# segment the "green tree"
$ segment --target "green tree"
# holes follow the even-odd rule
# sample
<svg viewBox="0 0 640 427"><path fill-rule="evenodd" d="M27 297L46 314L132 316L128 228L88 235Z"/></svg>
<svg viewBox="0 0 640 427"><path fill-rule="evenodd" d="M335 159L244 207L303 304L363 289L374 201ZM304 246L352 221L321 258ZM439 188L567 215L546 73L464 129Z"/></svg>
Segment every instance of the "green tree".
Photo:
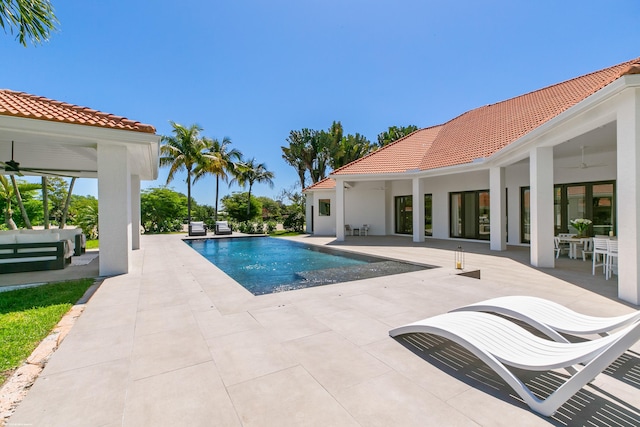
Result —
<svg viewBox="0 0 640 427"><path fill-rule="evenodd" d="M283 218L284 216L283 226L288 230L298 232L304 231L306 198L302 193L291 190L282 190L281 199L288 199L289 203L283 210Z"/></svg>
<svg viewBox="0 0 640 427"><path fill-rule="evenodd" d="M164 187L144 189L141 193L141 222L144 229L145 233L162 233L181 230L183 219L188 211L188 205L186 196L171 189Z"/></svg>
<svg viewBox="0 0 640 427"><path fill-rule="evenodd" d="M306 188L306 179L307 169L304 155L305 151L305 138L301 132L297 131L291 131L289 136L286 141L289 142L289 147L281 146L283 153L282 157L286 163L295 168L299 178L301 189Z"/></svg>
<svg viewBox="0 0 640 427"><path fill-rule="evenodd" d="M196 124L186 127L171 121L173 136L162 136L163 145L160 148L160 167L168 166L170 168L166 183L167 185L173 180L175 173L182 170L186 170L187 174L186 182L187 184L187 216L189 223L191 220L191 194L192 174L194 170L202 161L204 152L207 148L207 142L199 136L202 128Z"/></svg>
<svg viewBox="0 0 640 427"><path fill-rule="evenodd" d="M35 217L40 218L37 213L42 211L42 206L38 200L35 200L35 192L40 188L40 184L28 183L22 180L16 180L15 185L5 175L0 175L0 208L4 214L4 222L7 228L11 229L15 229L26 226L25 219L21 216L14 219L13 214L14 214L13 207L17 202L16 189L19 191L23 199L23 205L27 218L31 218Z"/></svg>
<svg viewBox="0 0 640 427"><path fill-rule="evenodd" d="M203 158L194 171L195 176L194 183L202 177L208 174L214 175L216 180L214 221L217 221L218 213L219 187L219 182L221 178L224 182L228 182L229 174L236 168L236 162L240 161L242 157L242 153L238 150L229 148L231 141L228 137L224 137L222 141L215 139L204 139L208 150L203 154Z"/></svg>
<svg viewBox="0 0 640 427"><path fill-rule="evenodd" d="M85 235L90 239L97 239L99 236L98 222L99 224L98 205L98 200L92 196L79 196L73 195L69 212L70 219L73 219L74 224L82 229Z"/></svg>
<svg viewBox="0 0 640 427"><path fill-rule="evenodd" d="M241 192L234 192L230 195L224 196L221 200L227 214L230 218L238 222L250 221L257 218L262 209L262 205L256 197L248 195L247 192L239 193Z"/></svg>
<svg viewBox="0 0 640 427"><path fill-rule="evenodd" d="M364 156L375 150L375 146L364 136L357 133L354 135L350 135L344 136L334 149L330 161L330 166L335 170Z"/></svg>
<svg viewBox="0 0 640 427"><path fill-rule="evenodd" d="M48 200L49 204L48 208L50 217L54 223L59 225L61 222L68 193L66 180L60 177L48 177L47 181L48 189Z"/></svg>
<svg viewBox="0 0 640 427"><path fill-rule="evenodd" d="M331 160L332 153L337 150L343 135L343 129L341 123L334 121L331 126L327 131L318 131L305 128L301 130L291 130L287 140L289 147L281 146L283 153L283 159L290 165L296 169L301 184L301 188L304 188L306 183L306 175L308 172L313 184L325 178L327 174L327 169Z"/></svg>
<svg viewBox="0 0 640 427"><path fill-rule="evenodd" d="M284 207L280 201L274 200L268 197L262 196L258 198L262 206L262 219L266 221L271 220L279 220L281 217L281 212Z"/></svg>
<svg viewBox="0 0 640 427"><path fill-rule="evenodd" d="M58 22L51 4L49 0L0 0L0 27L12 34L17 31L16 39L24 46L27 46L27 39L33 44L39 44L48 40L51 31L55 30L55 26Z"/></svg>
<svg viewBox="0 0 640 427"><path fill-rule="evenodd" d="M383 147L414 132L419 128L413 124L408 126L390 126L387 131L382 132L378 136L378 146Z"/></svg>
<svg viewBox="0 0 640 427"><path fill-rule="evenodd" d="M255 157L252 159L238 163L233 172L234 176L235 176L232 182L237 182L243 189L248 183L248 196L247 200L251 200L251 194L252 188L255 183L263 183L268 184L272 189L274 185L273 181L274 173L267 170L265 163L256 163ZM247 202L247 217L251 218L250 207L251 209L251 203Z"/></svg>

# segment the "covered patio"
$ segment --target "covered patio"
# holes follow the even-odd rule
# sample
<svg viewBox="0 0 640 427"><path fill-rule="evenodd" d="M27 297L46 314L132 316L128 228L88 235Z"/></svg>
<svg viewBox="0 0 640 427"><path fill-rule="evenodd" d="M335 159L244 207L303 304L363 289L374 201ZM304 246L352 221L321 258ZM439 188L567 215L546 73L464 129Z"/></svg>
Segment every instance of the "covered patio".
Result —
<svg viewBox="0 0 640 427"><path fill-rule="evenodd" d="M640 60L636 59L504 101L471 110L443 124L420 130L332 172L329 178L307 188L307 230L317 235L334 235L340 242L346 238L346 227L368 226L370 235L408 235L417 243L434 238L484 242L492 251L501 252L510 246L529 245L529 264L542 268L555 268L554 235L571 231L570 220L585 218L595 221L588 232L592 235L613 233L619 242L619 268L618 297L633 304L640 304L640 231L636 201L640 198L640 155Z"/></svg>
<svg viewBox="0 0 640 427"><path fill-rule="evenodd" d="M140 181L157 179L158 174L160 137L152 126L118 116L83 107L11 90L0 90L0 160L6 162L12 160L19 163L19 172L24 175L43 175L50 174L70 177L93 178L98 180L100 249L100 275L105 276L127 273L131 266L131 252L140 247ZM2 170L3 174L18 172Z"/></svg>

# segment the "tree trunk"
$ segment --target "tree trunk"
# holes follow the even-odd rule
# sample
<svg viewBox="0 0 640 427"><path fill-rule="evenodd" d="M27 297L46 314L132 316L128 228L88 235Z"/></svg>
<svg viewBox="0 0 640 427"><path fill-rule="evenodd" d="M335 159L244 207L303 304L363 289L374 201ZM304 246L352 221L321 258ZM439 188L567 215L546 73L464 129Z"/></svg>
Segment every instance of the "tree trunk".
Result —
<svg viewBox="0 0 640 427"><path fill-rule="evenodd" d="M217 222L218 217L218 207L219 187L219 175L216 175L216 183L215 200L215 204L214 221L214 225L216 220Z"/></svg>
<svg viewBox="0 0 640 427"><path fill-rule="evenodd" d="M12 214L13 214L10 203L6 208L4 214L5 219L5 223L10 230L16 230L17 228L16 224L15 223L12 218Z"/></svg>
<svg viewBox="0 0 640 427"><path fill-rule="evenodd" d="M251 219L250 214L250 207L251 193L252 185L250 182L248 194L247 212L247 220Z"/></svg>
<svg viewBox="0 0 640 427"><path fill-rule="evenodd" d="M191 222L191 171L189 168L187 171L187 182L188 198L187 202L188 208L188 224L192 223Z"/></svg>
<svg viewBox="0 0 640 427"><path fill-rule="evenodd" d="M76 177L72 177L70 183L68 192L67 197L65 201L65 205L62 214L60 222L59 229L64 229L65 227L68 214L68 212L71 200L72 193L75 182L77 178Z"/></svg>
<svg viewBox="0 0 640 427"><path fill-rule="evenodd" d="M49 213L48 192L48 181L46 176L42 176L41 180L42 184L43 211L44 219L44 229L50 229L49 217Z"/></svg>
<svg viewBox="0 0 640 427"><path fill-rule="evenodd" d="M20 192L19 191L17 183L14 175L10 175L12 183L18 204L19 208L20 208L21 214L25 223L25 227L28 229L32 229L32 227L23 203Z"/></svg>

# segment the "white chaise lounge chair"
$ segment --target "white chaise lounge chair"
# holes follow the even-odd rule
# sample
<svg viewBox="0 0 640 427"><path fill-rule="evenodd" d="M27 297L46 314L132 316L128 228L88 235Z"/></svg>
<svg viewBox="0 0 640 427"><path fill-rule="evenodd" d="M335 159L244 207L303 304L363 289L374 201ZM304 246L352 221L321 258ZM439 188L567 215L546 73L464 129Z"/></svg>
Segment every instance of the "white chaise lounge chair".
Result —
<svg viewBox="0 0 640 427"><path fill-rule="evenodd" d="M462 311L490 312L508 316L522 321L541 331L552 339L559 342L570 342L559 333L574 335L588 335L595 334L606 335L610 332L632 323L640 321L640 310L625 315L613 317L598 317L586 315L576 312L564 306L549 300L537 297L525 296L504 296L483 301L465 306L452 310L453 312Z"/></svg>
<svg viewBox="0 0 640 427"><path fill-rule="evenodd" d="M443 314L393 329L388 333L393 337L410 333L427 333L441 336L457 343L473 353L497 373L525 402L531 409L545 416L550 416L579 390L610 365L640 338L640 323L635 323L622 330L600 339L575 343L556 342L536 336L514 323L501 317L481 312L466 312L462 311ZM569 367L584 362L584 367L570 378L544 400L537 398L527 386L506 367L510 366L531 371L543 371Z"/></svg>

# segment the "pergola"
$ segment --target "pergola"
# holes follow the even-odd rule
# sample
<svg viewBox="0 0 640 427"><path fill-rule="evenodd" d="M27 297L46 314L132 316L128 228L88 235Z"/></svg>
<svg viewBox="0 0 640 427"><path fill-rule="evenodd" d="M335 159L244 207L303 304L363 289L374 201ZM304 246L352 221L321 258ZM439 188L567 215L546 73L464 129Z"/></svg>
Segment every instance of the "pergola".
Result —
<svg viewBox="0 0 640 427"><path fill-rule="evenodd" d="M12 159L20 164L20 172L26 175L42 175L50 171L55 174L85 178L98 178L100 247L100 275L106 276L127 273L130 267L131 251L140 247L140 184L142 180L154 180L158 177L160 136L156 134L153 126L83 107L11 90L0 90L0 159L4 162ZM28 169L43 171L36 173Z"/></svg>

